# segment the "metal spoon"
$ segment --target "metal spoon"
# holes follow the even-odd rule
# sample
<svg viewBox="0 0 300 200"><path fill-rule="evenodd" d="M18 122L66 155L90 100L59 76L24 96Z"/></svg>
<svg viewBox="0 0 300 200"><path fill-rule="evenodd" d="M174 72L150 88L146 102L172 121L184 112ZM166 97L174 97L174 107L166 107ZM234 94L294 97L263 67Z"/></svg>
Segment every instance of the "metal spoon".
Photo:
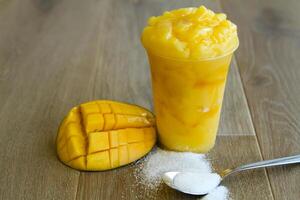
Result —
<svg viewBox="0 0 300 200"><path fill-rule="evenodd" d="M168 172L164 173L163 177L163 181L170 187L181 192L193 195L204 195L208 193L218 186L226 177L235 173L251 169L255 169L274 166L285 165L291 164L300 163L300 155L295 155L293 156L285 157L269 160L261 161L249 164L244 165L234 168L230 168L225 170L220 173L219 174L220 178L219 181L217 181L215 185L211 185L211 188L207 188L207 190L205 191L194 191L188 190L185 188L181 188L177 187L174 183L175 177L179 175L184 175L188 173L191 175L191 172ZM199 180L199 183L204 183L205 185L205 180ZM196 178L200 174L194 173ZM212 177L216 175L216 173L211 173Z"/></svg>

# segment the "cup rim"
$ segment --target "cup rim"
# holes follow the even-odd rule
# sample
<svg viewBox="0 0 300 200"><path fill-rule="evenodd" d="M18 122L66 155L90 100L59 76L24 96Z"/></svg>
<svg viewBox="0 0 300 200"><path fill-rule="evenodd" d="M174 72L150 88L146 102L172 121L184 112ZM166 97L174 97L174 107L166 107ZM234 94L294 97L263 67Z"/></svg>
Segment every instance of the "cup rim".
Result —
<svg viewBox="0 0 300 200"><path fill-rule="evenodd" d="M201 59L185 59L170 57L161 56L152 52L151 50L146 48L147 52L150 53L155 56L162 58L171 60L175 61L188 62L195 62L208 61L217 60L227 56L234 53L237 49L239 46L239 40L237 44L233 49L232 49L224 54L214 57L212 57Z"/></svg>

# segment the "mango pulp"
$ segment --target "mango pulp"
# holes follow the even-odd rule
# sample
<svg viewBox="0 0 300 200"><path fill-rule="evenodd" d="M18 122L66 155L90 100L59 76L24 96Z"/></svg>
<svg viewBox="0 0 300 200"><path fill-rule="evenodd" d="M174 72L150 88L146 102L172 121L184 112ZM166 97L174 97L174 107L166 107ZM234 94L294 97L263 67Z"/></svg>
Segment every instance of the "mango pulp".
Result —
<svg viewBox="0 0 300 200"><path fill-rule="evenodd" d="M159 57L149 53L149 59L151 64L153 92L156 118L156 122L158 130L159 140L161 144L171 150L199 152L207 152L214 146L219 120L228 68L231 59L231 55L212 61L201 61L195 62L175 61Z"/></svg>
<svg viewBox="0 0 300 200"><path fill-rule="evenodd" d="M143 108L133 105L118 102L101 100L85 103L72 109L63 121L59 129L57 140L57 151L59 159L68 166L79 170L98 171L110 169L125 165L142 157L150 151L154 145L156 140L155 123L154 116L150 112Z"/></svg>
<svg viewBox="0 0 300 200"><path fill-rule="evenodd" d="M233 52L238 46L237 30L235 25L226 19L226 14L216 14L210 10L202 6L198 8L187 8L166 12L161 16L149 18L148 26L144 29L142 36L142 42L147 51L149 60L151 67L155 112L156 116L159 140L162 145L172 150L182 151L205 152L209 151L214 145L219 122L220 114L227 74Z"/></svg>

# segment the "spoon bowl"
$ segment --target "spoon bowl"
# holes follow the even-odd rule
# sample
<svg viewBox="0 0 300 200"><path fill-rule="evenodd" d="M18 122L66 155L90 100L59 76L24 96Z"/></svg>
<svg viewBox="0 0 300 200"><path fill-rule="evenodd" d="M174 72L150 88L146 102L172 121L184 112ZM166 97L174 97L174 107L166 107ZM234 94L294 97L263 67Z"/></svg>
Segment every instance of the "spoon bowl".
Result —
<svg viewBox="0 0 300 200"><path fill-rule="evenodd" d="M192 195L205 195L215 188L219 185L221 181L221 177L218 174L214 173L207 173L175 172L168 172L164 174L162 178L165 183L170 187L184 193ZM201 182L198 181L201 180Z"/></svg>
<svg viewBox="0 0 300 200"><path fill-rule="evenodd" d="M231 168L224 170L220 174L212 173L206 173L206 174L187 172L176 172L176 171L164 173L162 179L165 184L174 189L187 194L196 195L206 195L215 188L227 177L235 173L247 170L268 167L284 165L300 163L300 155L296 155L294 156L285 157L269 160L261 161L253 163L240 166L235 168ZM200 187L203 186L203 188Z"/></svg>

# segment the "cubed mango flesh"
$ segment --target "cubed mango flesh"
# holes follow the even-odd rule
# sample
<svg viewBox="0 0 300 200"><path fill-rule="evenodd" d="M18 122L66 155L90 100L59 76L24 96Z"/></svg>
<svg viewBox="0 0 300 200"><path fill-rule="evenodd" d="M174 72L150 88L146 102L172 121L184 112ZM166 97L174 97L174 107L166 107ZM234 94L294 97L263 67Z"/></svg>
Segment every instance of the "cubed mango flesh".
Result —
<svg viewBox="0 0 300 200"><path fill-rule="evenodd" d="M146 155L152 148L156 141L155 119L152 113L145 109L138 106L112 101L99 100L82 104L72 109L63 121L59 129L57 139L57 153L60 160L65 164L75 169L90 171L101 171L116 168L128 164L137 160Z"/></svg>

